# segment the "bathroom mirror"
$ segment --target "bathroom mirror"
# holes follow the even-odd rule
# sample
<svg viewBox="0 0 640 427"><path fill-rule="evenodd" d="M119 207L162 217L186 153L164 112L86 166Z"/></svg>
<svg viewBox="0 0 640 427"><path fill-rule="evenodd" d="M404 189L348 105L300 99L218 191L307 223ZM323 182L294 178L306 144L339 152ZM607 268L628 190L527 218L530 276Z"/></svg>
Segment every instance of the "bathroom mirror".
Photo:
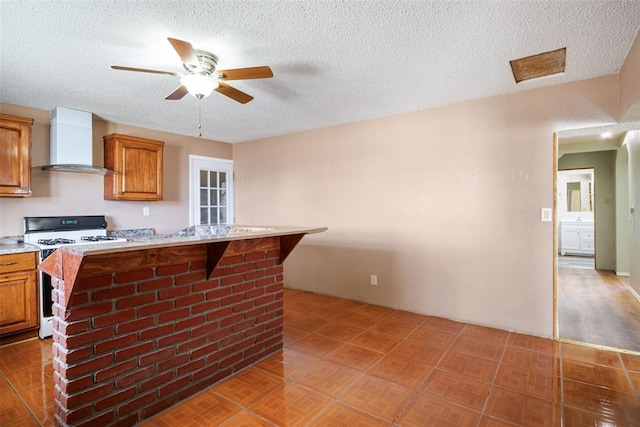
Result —
<svg viewBox="0 0 640 427"><path fill-rule="evenodd" d="M565 184L560 187L563 191L563 195L566 201L566 212L593 212L593 169L582 169L580 170L573 170L559 171L559 184Z"/></svg>
<svg viewBox="0 0 640 427"><path fill-rule="evenodd" d="M567 182L567 211L572 212L582 212L581 193L581 188L580 182Z"/></svg>

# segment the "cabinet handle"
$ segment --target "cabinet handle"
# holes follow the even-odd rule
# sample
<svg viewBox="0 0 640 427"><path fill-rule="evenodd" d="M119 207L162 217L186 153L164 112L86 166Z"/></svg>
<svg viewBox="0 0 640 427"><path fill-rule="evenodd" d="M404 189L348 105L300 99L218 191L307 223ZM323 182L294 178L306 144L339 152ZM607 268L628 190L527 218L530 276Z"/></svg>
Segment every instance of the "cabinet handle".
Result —
<svg viewBox="0 0 640 427"><path fill-rule="evenodd" d="M8 266L17 264L17 262L11 262L7 263L0 263L0 266Z"/></svg>

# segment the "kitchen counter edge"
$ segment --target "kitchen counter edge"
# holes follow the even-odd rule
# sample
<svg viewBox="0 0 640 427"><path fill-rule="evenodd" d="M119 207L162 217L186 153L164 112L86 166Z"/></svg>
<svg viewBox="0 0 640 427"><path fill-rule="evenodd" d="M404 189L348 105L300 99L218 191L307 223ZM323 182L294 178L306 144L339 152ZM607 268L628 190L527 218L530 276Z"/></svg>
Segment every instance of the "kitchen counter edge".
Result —
<svg viewBox="0 0 640 427"><path fill-rule="evenodd" d="M269 227L269 229L260 231L213 235L200 235L181 237L153 238L148 240L136 240L118 243L75 246L71 245L60 248L67 252L76 255L84 256L89 255L113 253L167 247L171 247L241 240L253 239L301 234L314 234L326 231L328 227Z"/></svg>

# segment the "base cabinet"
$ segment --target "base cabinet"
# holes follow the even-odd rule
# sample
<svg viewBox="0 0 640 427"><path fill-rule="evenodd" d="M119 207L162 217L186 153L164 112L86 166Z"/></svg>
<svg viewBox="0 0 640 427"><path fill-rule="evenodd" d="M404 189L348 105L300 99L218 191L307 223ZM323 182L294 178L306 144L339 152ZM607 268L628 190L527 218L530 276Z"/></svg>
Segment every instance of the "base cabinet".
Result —
<svg viewBox="0 0 640 427"><path fill-rule="evenodd" d="M0 197L29 197L31 194L31 188L30 184L31 176L31 134L33 119L3 114L0 114Z"/></svg>
<svg viewBox="0 0 640 427"><path fill-rule="evenodd" d="M579 255L589 255L591 256L595 254L594 224L590 222L560 222L560 254L564 256L568 254Z"/></svg>
<svg viewBox="0 0 640 427"><path fill-rule="evenodd" d="M104 137L105 151L105 167L114 171L113 175L109 174L104 177L104 200L131 200L150 201L163 199L163 152L164 142L125 135L111 134Z"/></svg>
<svg viewBox="0 0 640 427"><path fill-rule="evenodd" d="M0 255L0 335L6 335L38 328L38 301L36 263L36 252Z"/></svg>

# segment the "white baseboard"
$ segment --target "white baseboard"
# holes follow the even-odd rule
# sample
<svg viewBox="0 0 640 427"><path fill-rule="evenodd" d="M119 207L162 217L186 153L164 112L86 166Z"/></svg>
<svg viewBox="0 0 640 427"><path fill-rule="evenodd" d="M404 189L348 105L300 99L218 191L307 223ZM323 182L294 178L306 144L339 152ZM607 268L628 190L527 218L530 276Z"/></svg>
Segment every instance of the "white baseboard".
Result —
<svg viewBox="0 0 640 427"><path fill-rule="evenodd" d="M640 302L640 296L631 286L627 285L625 285L625 286L631 294L635 297L638 302Z"/></svg>
<svg viewBox="0 0 640 427"><path fill-rule="evenodd" d="M617 277L618 276L625 277L629 277L630 275L630 273L628 272L616 272Z"/></svg>

